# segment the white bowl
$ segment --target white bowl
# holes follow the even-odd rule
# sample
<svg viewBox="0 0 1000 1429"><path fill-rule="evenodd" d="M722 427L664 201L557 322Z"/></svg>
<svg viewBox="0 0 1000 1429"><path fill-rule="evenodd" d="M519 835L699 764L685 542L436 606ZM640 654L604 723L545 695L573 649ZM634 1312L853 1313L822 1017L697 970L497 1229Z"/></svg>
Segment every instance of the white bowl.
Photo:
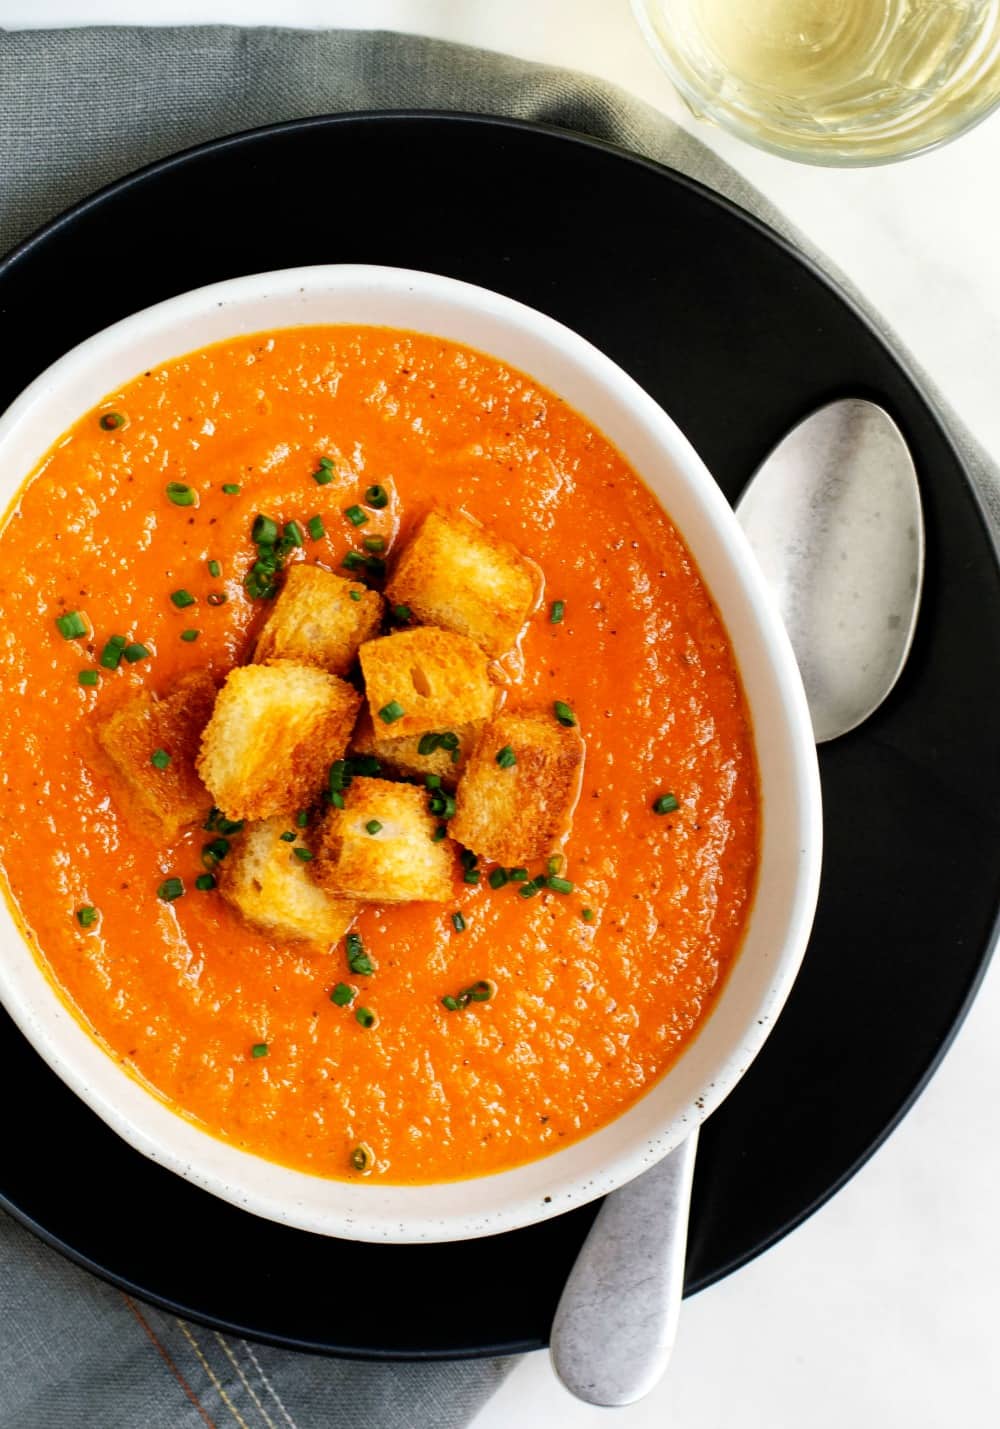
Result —
<svg viewBox="0 0 1000 1429"><path fill-rule="evenodd" d="M6 507L27 473L77 417L137 373L219 340L266 329L328 323L372 324L422 331L471 345L522 369L567 400L615 444L662 503L689 546L731 637L753 719L762 791L762 843L758 887L741 951L710 1014L667 1074L610 1124L565 1148L516 1169L459 1182L412 1187L331 1181L276 1165L214 1138L170 1110L117 1065L69 1012L36 962L5 903L0 910L0 998L18 1026L56 1073L134 1148L196 1184L250 1212L313 1232L369 1241L410 1242L458 1239L502 1232L564 1212L619 1187L669 1152L724 1099L765 1042L796 975L811 927L818 887L821 849L820 784L810 720L791 647L741 530L707 469L674 423L632 379L580 336L544 315L489 291L434 275L379 267L325 266L243 277L181 295L123 320L73 349L36 379L0 420L0 506Z"/></svg>

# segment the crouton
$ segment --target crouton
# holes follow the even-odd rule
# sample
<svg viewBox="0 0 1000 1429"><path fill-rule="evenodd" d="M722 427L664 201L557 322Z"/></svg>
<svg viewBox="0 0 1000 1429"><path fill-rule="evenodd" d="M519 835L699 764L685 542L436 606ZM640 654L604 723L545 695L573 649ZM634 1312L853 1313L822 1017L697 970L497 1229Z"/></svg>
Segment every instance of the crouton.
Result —
<svg viewBox="0 0 1000 1429"><path fill-rule="evenodd" d="M231 820L260 819L310 806L324 787L330 764L344 755L361 701L353 687L323 671L288 660L239 667L231 671L217 698L212 716L204 733L197 768L217 807Z"/></svg>
<svg viewBox="0 0 1000 1429"><path fill-rule="evenodd" d="M473 641L454 633L427 627L398 632L364 644L359 651L369 708L374 728L382 735L397 739L426 733L456 731L456 727L488 718L495 707L498 689L489 678L487 657Z"/></svg>
<svg viewBox="0 0 1000 1429"><path fill-rule="evenodd" d="M358 912L356 903L329 896L310 876L311 863L298 858L293 848L308 846L306 839L286 817L280 815L261 822L248 824L242 835L234 837L229 854L217 865L218 889L247 922L273 935L277 940L303 940L325 949L345 935ZM298 843L282 840L282 833L296 832Z"/></svg>
<svg viewBox="0 0 1000 1429"><path fill-rule="evenodd" d="M577 727L562 727L550 713L541 711L504 712L486 724L457 789L455 814L448 828L453 838L481 857L510 867L550 855L567 830L579 789L585 747ZM504 763L498 763L497 755L510 749Z"/></svg>
<svg viewBox="0 0 1000 1429"><path fill-rule="evenodd" d="M387 587L387 598L394 603L406 605L421 624L435 625L469 637L494 658L512 649L539 595L541 584L540 571L509 543L498 538L466 516L430 511L404 548Z"/></svg>
<svg viewBox="0 0 1000 1429"><path fill-rule="evenodd" d="M315 880L332 896L384 903L415 901L446 901L453 898L457 848L449 838L434 839L440 820L429 812L427 790L410 785L363 777L354 777L344 795L344 808L331 807L324 819L313 868Z"/></svg>
<svg viewBox="0 0 1000 1429"><path fill-rule="evenodd" d="M397 739L382 737L375 731L369 711L362 710L350 747L351 754L374 756L382 765L399 774L423 779L428 775L436 775L447 789L454 788L470 753L475 746L484 721L478 721L452 726L450 732L458 739L455 750L435 743L433 750L420 754L421 741L427 741L427 736L412 735Z"/></svg>
<svg viewBox="0 0 1000 1429"><path fill-rule="evenodd" d="M257 664L276 659L289 659L305 665L314 665L338 676L345 674L353 662L359 646L377 632L381 620L383 601L378 593L315 565L296 564L289 569L283 587L259 636L253 658Z"/></svg>
<svg viewBox="0 0 1000 1429"><path fill-rule="evenodd" d="M168 837L174 837L182 826L204 818L212 800L196 771L196 760L202 733L209 720L217 692L217 680L207 668L180 677L169 694L159 699L147 690L134 693L96 728L96 736L136 807L157 817Z"/></svg>

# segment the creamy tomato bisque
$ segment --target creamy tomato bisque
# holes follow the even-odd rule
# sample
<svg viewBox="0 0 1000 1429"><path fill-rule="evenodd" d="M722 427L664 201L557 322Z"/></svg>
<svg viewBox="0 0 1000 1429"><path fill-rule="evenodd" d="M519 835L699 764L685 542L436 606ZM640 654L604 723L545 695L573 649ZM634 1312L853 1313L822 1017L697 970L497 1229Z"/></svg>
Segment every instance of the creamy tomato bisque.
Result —
<svg viewBox="0 0 1000 1429"><path fill-rule="evenodd" d="M109 1054L183 1115L239 1148L325 1177L353 1177L356 1147L369 1147L372 1179L414 1184L485 1174L535 1159L609 1122L662 1075L699 1026L739 949L757 870L759 797L752 735L739 677L725 631L679 533L615 448L560 398L494 358L442 340L401 331L336 326L280 330L213 346L140 375L67 431L19 493L0 538L0 858L17 915L52 982ZM207 884L202 849L217 835L195 823L171 838L134 814L94 729L139 688L167 695L183 674L208 667L219 677L249 657L269 603L246 589L256 516L300 524L305 542L288 556L337 570L366 535L382 534L389 568L419 518L440 502L471 515L538 565L545 591L502 675L512 703L570 707L587 746L583 780L556 885L524 898L518 883L456 882L450 902L363 906L355 926L374 971L353 973L343 941L323 953L256 932ZM358 529L345 514L376 483L393 497ZM481 982L493 995L452 1009L443 999ZM330 996L346 980L372 1024ZM125 636L127 657L100 664L111 634Z"/></svg>

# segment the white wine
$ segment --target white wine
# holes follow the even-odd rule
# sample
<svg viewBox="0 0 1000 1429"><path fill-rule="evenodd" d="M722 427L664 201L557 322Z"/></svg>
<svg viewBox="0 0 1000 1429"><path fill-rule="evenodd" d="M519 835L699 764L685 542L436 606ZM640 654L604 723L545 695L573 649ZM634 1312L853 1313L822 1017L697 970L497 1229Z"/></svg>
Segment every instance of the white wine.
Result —
<svg viewBox="0 0 1000 1429"><path fill-rule="evenodd" d="M1000 100L1000 0L635 0L640 19L691 107L767 147L822 162L872 162L925 148L971 125Z"/></svg>

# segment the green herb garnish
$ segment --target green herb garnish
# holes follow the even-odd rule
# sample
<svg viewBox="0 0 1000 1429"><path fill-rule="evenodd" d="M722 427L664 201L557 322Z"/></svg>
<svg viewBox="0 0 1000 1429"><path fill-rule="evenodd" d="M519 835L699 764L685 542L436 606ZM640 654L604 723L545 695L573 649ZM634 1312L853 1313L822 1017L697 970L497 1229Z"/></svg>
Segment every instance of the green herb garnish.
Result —
<svg viewBox="0 0 1000 1429"><path fill-rule="evenodd" d="M180 507L189 507L197 503L197 494L191 487L185 484L176 482L169 482L165 488L166 494L171 502Z"/></svg>
<svg viewBox="0 0 1000 1429"><path fill-rule="evenodd" d="M330 1000L336 1005L341 1007L350 1005L353 1001L357 994L356 990L347 984L339 981L330 992Z"/></svg>
<svg viewBox="0 0 1000 1429"><path fill-rule="evenodd" d="M84 687L94 687L99 684L100 678L98 671L89 669L85 669L78 672L78 683Z"/></svg>
<svg viewBox="0 0 1000 1429"><path fill-rule="evenodd" d="M125 648L128 642L125 636L113 635L106 641L99 658L99 664L104 668L111 670L118 668Z"/></svg>
<svg viewBox="0 0 1000 1429"><path fill-rule="evenodd" d="M79 611L73 611L55 618L55 622L60 633L65 640L76 639L87 635L87 625Z"/></svg>
<svg viewBox="0 0 1000 1429"><path fill-rule="evenodd" d="M151 756L151 764L159 770L163 770L167 768L171 762L171 757L168 752L161 748L155 751Z"/></svg>
<svg viewBox="0 0 1000 1429"><path fill-rule="evenodd" d="M193 628L188 628L181 632L180 639L187 643L194 643L199 637L200 631Z"/></svg>
<svg viewBox="0 0 1000 1429"><path fill-rule="evenodd" d="M195 597L188 591L182 588L171 593L170 598L171 602L179 609L183 609L196 603Z"/></svg>
<svg viewBox="0 0 1000 1429"><path fill-rule="evenodd" d="M452 923L456 932L461 932L465 931L467 925L461 911L456 911L452 916Z"/></svg>
<svg viewBox="0 0 1000 1429"><path fill-rule="evenodd" d="M265 1043L256 1043L251 1048L251 1056L255 1059L265 1057L269 1055L269 1044Z"/></svg>
<svg viewBox="0 0 1000 1429"><path fill-rule="evenodd" d="M309 519L307 523L307 528L311 539L315 541L322 539L325 535L325 527L321 517L317 515Z"/></svg>
<svg viewBox="0 0 1000 1429"><path fill-rule="evenodd" d="M385 723L390 724L395 722L405 715L405 710L396 700L392 700L379 710L379 717Z"/></svg>
<svg viewBox="0 0 1000 1429"><path fill-rule="evenodd" d="M151 651L144 645L138 642L134 642L126 646L122 653L124 658L128 663L133 664L143 659L151 658Z"/></svg>
<svg viewBox="0 0 1000 1429"><path fill-rule="evenodd" d="M160 885L157 891L157 895L162 901L171 902L184 894L184 886L182 880L175 876L167 879Z"/></svg>
<svg viewBox="0 0 1000 1429"><path fill-rule="evenodd" d="M200 891L212 891L217 885L217 881L214 875L207 873L196 876L195 883L195 887Z"/></svg>
<svg viewBox="0 0 1000 1429"><path fill-rule="evenodd" d="M562 623L564 617L565 607L565 602L559 600L552 602L550 613L550 623L555 624Z"/></svg>
<svg viewBox="0 0 1000 1429"><path fill-rule="evenodd" d="M106 431L111 431L124 427L126 419L124 415L117 412L111 411L103 413L99 419L99 424L102 429Z"/></svg>
<svg viewBox="0 0 1000 1429"><path fill-rule="evenodd" d="M496 762L499 767L505 769L510 768L515 766L517 761L513 748L509 745L502 748L496 755Z"/></svg>
<svg viewBox="0 0 1000 1429"><path fill-rule="evenodd" d="M557 700L553 705L555 716L559 723L565 727L571 727L577 724L576 716L570 706L563 701Z"/></svg>
<svg viewBox="0 0 1000 1429"><path fill-rule="evenodd" d="M659 815L663 815L676 811L679 807L679 802L673 793L667 793L657 797L654 801L652 805L653 812Z"/></svg>
<svg viewBox="0 0 1000 1429"><path fill-rule="evenodd" d="M364 497L366 504L375 509L382 509L389 504L389 496L385 489L379 485L372 485L367 488Z"/></svg>
<svg viewBox="0 0 1000 1429"><path fill-rule="evenodd" d="M76 918L80 926L85 929L92 927L96 922L98 918L98 910L92 906L87 905L79 907L76 911Z"/></svg>

